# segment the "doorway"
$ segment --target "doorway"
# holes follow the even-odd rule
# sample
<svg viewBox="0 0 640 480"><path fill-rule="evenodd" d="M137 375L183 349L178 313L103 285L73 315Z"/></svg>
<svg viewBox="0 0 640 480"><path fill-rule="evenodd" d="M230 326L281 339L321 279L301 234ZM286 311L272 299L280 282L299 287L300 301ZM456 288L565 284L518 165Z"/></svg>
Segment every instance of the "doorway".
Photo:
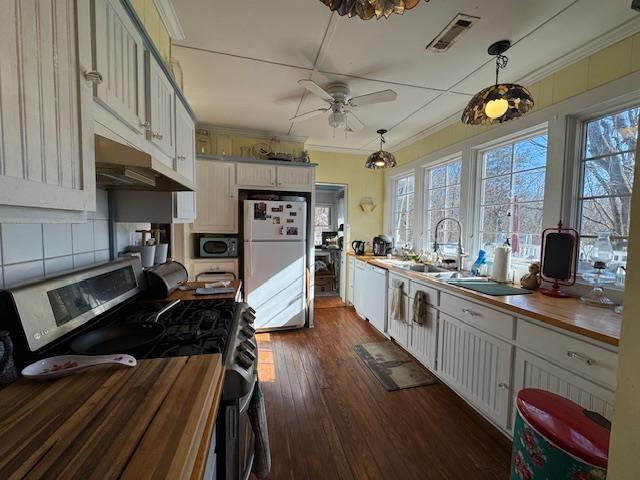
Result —
<svg viewBox="0 0 640 480"><path fill-rule="evenodd" d="M317 183L315 189L315 205L313 214L314 224L315 270L314 284L315 306L321 308L325 306L330 307L343 306L346 294L346 261L345 234L347 230L347 185L340 184Z"/></svg>

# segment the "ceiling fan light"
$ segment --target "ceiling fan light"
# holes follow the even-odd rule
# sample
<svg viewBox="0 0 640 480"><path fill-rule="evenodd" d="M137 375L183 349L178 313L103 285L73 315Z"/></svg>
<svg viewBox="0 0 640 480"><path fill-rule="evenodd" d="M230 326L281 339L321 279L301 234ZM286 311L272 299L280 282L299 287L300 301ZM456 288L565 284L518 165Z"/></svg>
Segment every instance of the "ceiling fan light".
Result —
<svg viewBox="0 0 640 480"><path fill-rule="evenodd" d="M346 124L346 113L338 111L333 111L329 116L329 125L334 128L337 128L341 126Z"/></svg>

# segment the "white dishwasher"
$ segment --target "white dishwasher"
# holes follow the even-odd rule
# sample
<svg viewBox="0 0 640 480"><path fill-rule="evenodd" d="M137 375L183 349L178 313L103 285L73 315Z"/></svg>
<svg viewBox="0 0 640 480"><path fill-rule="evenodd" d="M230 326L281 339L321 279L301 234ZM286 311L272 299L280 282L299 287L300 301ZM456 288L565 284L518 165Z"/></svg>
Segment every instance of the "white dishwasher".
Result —
<svg viewBox="0 0 640 480"><path fill-rule="evenodd" d="M368 264L367 263L365 277L366 292L364 295L364 314L371 324L382 333L387 332L387 300L388 274L387 270Z"/></svg>

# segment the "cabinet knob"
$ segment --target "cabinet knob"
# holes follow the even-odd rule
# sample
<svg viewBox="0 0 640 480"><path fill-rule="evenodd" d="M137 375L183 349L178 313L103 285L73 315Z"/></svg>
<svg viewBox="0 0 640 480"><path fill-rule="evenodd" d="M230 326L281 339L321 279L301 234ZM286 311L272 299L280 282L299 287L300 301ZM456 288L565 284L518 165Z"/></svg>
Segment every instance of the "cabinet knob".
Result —
<svg viewBox="0 0 640 480"><path fill-rule="evenodd" d="M182 155L179 155L177 156L178 160L184 161L185 159L186 161L186 156Z"/></svg>
<svg viewBox="0 0 640 480"><path fill-rule="evenodd" d="M504 382L500 382L498 385L499 388L504 389L508 389L509 387L509 385L508 384Z"/></svg>
<svg viewBox="0 0 640 480"><path fill-rule="evenodd" d="M97 71L85 71L84 74L85 79L97 85L102 83L103 82L103 78L101 74Z"/></svg>
<svg viewBox="0 0 640 480"><path fill-rule="evenodd" d="M143 129L149 131L151 127L151 123L148 121L144 121L146 122L139 122L139 126L143 128Z"/></svg>
<svg viewBox="0 0 640 480"><path fill-rule="evenodd" d="M152 132L152 137L156 139L161 140L163 139L163 134L162 134L158 132L154 132L153 134Z"/></svg>

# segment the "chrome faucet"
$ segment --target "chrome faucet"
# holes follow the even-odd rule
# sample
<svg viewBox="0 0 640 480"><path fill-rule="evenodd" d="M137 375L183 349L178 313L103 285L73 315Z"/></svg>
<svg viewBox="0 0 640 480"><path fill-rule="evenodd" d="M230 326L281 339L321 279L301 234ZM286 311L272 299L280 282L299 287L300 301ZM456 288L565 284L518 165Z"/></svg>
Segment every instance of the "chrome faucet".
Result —
<svg viewBox="0 0 640 480"><path fill-rule="evenodd" d="M457 245L457 259L456 270L461 272L462 268L462 258L467 256L466 255L462 246L461 237L462 239L462 227L460 221L454 218L450 217L446 217L437 222L434 231L434 237L433 250L439 257L443 257L440 251L440 245ZM455 222L458 226L459 231L458 235L457 244L452 244L438 243L438 233L440 226L446 221L451 221Z"/></svg>

